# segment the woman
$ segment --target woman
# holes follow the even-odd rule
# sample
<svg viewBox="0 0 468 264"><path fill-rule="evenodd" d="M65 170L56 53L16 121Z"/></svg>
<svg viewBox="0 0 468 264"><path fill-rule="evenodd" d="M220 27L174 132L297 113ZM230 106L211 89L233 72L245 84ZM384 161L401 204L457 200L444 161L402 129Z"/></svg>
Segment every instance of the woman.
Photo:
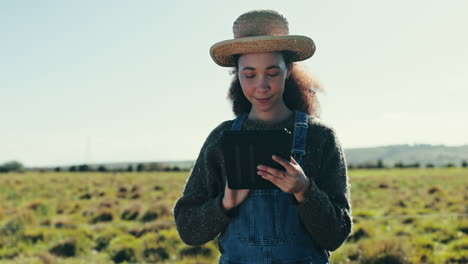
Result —
<svg viewBox="0 0 468 264"><path fill-rule="evenodd" d="M178 231L183 241L190 245L201 245L219 236L219 247L222 255L219 263L328 263L329 252L338 248L350 234L352 225L348 178L345 161L342 150L333 130L316 118L317 102L313 83L306 73L300 70L294 62L304 60L312 56L316 48L312 40L304 36L289 35L288 22L284 16L273 10L255 10L242 15L233 23L234 39L216 43L210 50L213 60L222 67L235 67L235 75L229 93L236 119L224 122L212 131L204 144L186 185L182 196L175 205L174 214ZM276 185L279 189L269 190L233 190L228 188L224 168L225 161L221 153L220 138L221 132L227 130L285 129L292 131L294 140L291 160L285 160L273 155L272 159L284 167L285 171L262 165L258 165L258 175Z"/></svg>

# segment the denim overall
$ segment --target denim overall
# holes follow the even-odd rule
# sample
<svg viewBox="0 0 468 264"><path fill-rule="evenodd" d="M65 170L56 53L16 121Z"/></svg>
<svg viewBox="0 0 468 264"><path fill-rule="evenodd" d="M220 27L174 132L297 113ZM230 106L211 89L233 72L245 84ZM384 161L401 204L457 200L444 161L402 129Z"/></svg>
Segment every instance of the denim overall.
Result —
<svg viewBox="0 0 468 264"><path fill-rule="evenodd" d="M328 252L318 248L311 239L309 234L301 222L298 210L293 203L294 196L279 189L256 189L250 191L246 200L239 205L239 215L233 219L219 239L219 244L223 251L219 264L258 264L285 263L294 264L328 264ZM305 145L308 124L306 113L295 110L295 122L292 155L297 162L302 166L302 157L305 153ZM232 126L232 130L240 130L244 121L248 114L243 114L236 119Z"/></svg>

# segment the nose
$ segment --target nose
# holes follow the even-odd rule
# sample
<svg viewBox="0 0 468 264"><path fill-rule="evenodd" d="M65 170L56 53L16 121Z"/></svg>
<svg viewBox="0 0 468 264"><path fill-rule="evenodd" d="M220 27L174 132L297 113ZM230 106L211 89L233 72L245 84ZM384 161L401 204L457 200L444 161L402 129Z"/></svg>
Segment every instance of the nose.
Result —
<svg viewBox="0 0 468 264"><path fill-rule="evenodd" d="M259 92L265 92L269 90L270 90L270 88L266 77L264 76L260 78L258 78L259 81L257 86L257 90L259 90Z"/></svg>

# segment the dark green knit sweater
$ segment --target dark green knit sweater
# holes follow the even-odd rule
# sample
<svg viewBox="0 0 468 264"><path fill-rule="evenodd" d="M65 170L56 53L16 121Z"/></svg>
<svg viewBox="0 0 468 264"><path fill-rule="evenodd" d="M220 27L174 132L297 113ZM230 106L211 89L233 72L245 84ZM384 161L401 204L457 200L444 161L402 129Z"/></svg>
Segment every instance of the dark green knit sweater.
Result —
<svg viewBox="0 0 468 264"><path fill-rule="evenodd" d="M350 234L352 226L350 198L346 162L340 145L333 130L316 118L310 116L306 145L306 153L303 157L303 170L311 182L310 189L306 192L304 201L297 204L302 222L316 244L325 250L332 251L338 248ZM182 197L175 204L174 213L177 229L183 241L190 245L201 245L213 239L224 230L235 215L225 211L222 204L226 178L223 173L224 162L220 144L220 136L222 131L231 129L232 121L225 121L212 131L203 146L185 187ZM286 128L293 132L294 122L294 114L287 119L274 124L245 119L242 130L279 129Z"/></svg>

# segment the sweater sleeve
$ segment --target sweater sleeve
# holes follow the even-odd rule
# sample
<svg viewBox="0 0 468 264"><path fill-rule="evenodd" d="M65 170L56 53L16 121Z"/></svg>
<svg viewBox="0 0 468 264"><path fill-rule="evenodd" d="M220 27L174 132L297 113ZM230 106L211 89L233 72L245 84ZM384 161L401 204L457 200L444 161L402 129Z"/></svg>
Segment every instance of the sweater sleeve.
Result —
<svg viewBox="0 0 468 264"><path fill-rule="evenodd" d="M224 192L224 188L219 161L220 156L214 151L220 132L221 125L213 131L207 139L202 148L188 179L183 192L182 197L177 200L174 209L174 216L177 229L182 240L189 245L201 245L213 239L226 227L230 220L229 214L224 209L222 205L222 200Z"/></svg>
<svg viewBox="0 0 468 264"><path fill-rule="evenodd" d="M322 159L317 159L320 163L317 170L319 175L307 175L310 180L310 186L304 197L304 201L299 204L299 208L301 219L307 230L317 245L326 250L331 251L335 250L344 242L351 232L352 226L350 195L347 173L347 168L343 152L333 130L327 129L324 133L326 138L322 147Z"/></svg>

